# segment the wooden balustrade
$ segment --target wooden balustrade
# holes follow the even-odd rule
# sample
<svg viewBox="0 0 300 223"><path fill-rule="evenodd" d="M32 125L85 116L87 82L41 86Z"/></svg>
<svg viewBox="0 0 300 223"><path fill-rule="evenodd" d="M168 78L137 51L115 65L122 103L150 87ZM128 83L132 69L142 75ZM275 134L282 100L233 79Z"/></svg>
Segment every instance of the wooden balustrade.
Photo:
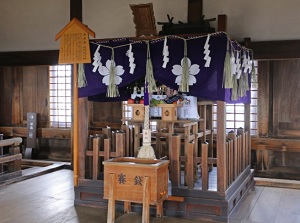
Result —
<svg viewBox="0 0 300 223"><path fill-rule="evenodd" d="M238 129L237 133L233 132L228 133L228 137L226 145L227 154L226 154L228 162L227 161L227 166L228 186L237 179L237 177L250 165L249 150L249 146L248 148L249 142L249 136L248 132L243 132L245 131L242 128Z"/></svg>
<svg viewBox="0 0 300 223"><path fill-rule="evenodd" d="M14 177L21 175L21 165L22 155L20 152L20 145L22 142L22 138L18 137L16 138L8 139L4 140L0 140L0 147L2 147L9 146L9 150L7 154L5 154L2 150L2 153L0 157L1 171L0 182L11 178Z"/></svg>
<svg viewBox="0 0 300 223"><path fill-rule="evenodd" d="M90 148L86 152L86 160L88 168L87 169L85 178L91 178L96 181L99 177L99 176L103 171L103 167L102 162L111 158L121 157L125 156L125 137L126 137L124 132L114 132L109 130L99 134L94 135L90 141Z"/></svg>

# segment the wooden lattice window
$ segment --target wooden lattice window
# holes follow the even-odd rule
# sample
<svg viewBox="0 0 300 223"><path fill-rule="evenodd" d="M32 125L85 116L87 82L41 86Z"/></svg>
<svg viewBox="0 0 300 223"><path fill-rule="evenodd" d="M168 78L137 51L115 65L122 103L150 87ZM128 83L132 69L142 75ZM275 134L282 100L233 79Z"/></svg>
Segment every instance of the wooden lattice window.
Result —
<svg viewBox="0 0 300 223"><path fill-rule="evenodd" d="M71 93L72 83L71 79L72 69L71 65L59 65L55 66L49 66L49 95L50 117L50 127L63 128L71 128L72 114Z"/></svg>

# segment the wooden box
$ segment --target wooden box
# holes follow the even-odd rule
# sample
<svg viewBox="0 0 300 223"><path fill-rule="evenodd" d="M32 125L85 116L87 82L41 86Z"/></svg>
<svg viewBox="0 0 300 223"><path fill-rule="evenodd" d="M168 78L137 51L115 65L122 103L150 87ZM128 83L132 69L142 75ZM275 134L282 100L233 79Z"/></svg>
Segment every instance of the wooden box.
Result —
<svg viewBox="0 0 300 223"><path fill-rule="evenodd" d="M109 199L109 190L114 188L114 196L115 200L125 201L130 202L143 203L143 196L144 180L148 177L150 197L150 204L154 205L166 199L168 195L168 168L169 160L158 160L142 159L131 157L120 157L118 158L114 158L103 162L104 168L104 199ZM114 175L114 185L109 184L111 175Z"/></svg>
<svg viewBox="0 0 300 223"><path fill-rule="evenodd" d="M131 107L132 105L132 119L137 121L144 120L145 116L145 108L144 104L130 104Z"/></svg>
<svg viewBox="0 0 300 223"><path fill-rule="evenodd" d="M177 112L177 108L182 104L158 104L157 106L162 108L162 118L160 118L164 121L172 121L177 120L178 115Z"/></svg>

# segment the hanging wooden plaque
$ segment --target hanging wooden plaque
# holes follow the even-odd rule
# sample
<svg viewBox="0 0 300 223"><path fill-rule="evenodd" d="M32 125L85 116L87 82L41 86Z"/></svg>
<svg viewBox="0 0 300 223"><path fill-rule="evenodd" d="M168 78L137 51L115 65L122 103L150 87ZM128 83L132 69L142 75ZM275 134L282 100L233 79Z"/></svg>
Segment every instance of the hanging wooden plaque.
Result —
<svg viewBox="0 0 300 223"><path fill-rule="evenodd" d="M74 18L68 23L66 27L57 34L55 40L61 38L60 44L59 57L59 64L63 64L84 63L91 63L90 49L89 42L89 35L95 37L95 33L86 26L79 21L78 19Z"/></svg>
<svg viewBox="0 0 300 223"><path fill-rule="evenodd" d="M157 35L157 30L156 30L154 13L153 9L153 5L152 3L149 3L145 4L137 4L139 5L130 4L130 7L132 11L133 16L134 16L133 20L135 25L136 31L136 35L137 37L146 36L153 36Z"/></svg>

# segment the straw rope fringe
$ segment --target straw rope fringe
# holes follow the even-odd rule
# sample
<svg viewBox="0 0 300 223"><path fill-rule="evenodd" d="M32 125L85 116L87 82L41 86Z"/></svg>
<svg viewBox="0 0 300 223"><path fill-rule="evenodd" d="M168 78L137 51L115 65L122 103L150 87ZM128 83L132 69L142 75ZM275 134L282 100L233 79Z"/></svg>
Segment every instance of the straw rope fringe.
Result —
<svg viewBox="0 0 300 223"><path fill-rule="evenodd" d="M145 78L148 83L148 89L149 93L151 93L157 91L156 80L155 82L153 71L153 67L151 59L150 50L149 42L147 42L147 53L146 70L146 76Z"/></svg>
<svg viewBox="0 0 300 223"><path fill-rule="evenodd" d="M182 92L189 92L189 69L187 53L187 42L188 41L184 40L184 56L182 60L182 76L181 83L179 87L179 91Z"/></svg>
<svg viewBox="0 0 300 223"><path fill-rule="evenodd" d="M115 82L115 67L114 54L114 50L112 49L111 63L110 67L109 76L109 83L107 89L107 97L117 97L119 96L119 92Z"/></svg>
<svg viewBox="0 0 300 223"><path fill-rule="evenodd" d="M80 63L79 65L78 63L78 72L77 76L78 82L78 88L86 87L87 85L86 77L85 75L84 68L84 64Z"/></svg>

